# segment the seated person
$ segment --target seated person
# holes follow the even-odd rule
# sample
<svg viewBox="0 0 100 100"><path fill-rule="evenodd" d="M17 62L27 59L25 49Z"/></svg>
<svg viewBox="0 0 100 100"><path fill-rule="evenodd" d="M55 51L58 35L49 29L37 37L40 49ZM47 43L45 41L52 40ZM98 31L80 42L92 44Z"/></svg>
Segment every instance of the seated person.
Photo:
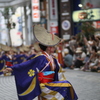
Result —
<svg viewBox="0 0 100 100"><path fill-rule="evenodd" d="M84 65L84 60L86 57L85 51L84 53L82 50L82 48L77 48L76 51L76 59L74 64L75 68L79 68Z"/></svg>
<svg viewBox="0 0 100 100"><path fill-rule="evenodd" d="M73 57L70 53L69 55L69 51L66 47L66 49L64 49L64 58L63 56L64 62L64 67L66 68L67 67L71 68L73 61Z"/></svg>

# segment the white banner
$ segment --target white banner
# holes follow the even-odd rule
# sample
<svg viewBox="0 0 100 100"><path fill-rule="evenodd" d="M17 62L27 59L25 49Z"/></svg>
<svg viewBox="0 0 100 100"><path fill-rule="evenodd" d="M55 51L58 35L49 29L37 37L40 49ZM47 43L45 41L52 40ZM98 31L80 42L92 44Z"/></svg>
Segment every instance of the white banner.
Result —
<svg viewBox="0 0 100 100"><path fill-rule="evenodd" d="M39 0L32 0L32 18L33 22L40 22L40 4Z"/></svg>
<svg viewBox="0 0 100 100"><path fill-rule="evenodd" d="M58 13L57 6L57 0L49 0L49 4L50 12L50 18L51 20L55 20L58 19L58 15L57 11Z"/></svg>

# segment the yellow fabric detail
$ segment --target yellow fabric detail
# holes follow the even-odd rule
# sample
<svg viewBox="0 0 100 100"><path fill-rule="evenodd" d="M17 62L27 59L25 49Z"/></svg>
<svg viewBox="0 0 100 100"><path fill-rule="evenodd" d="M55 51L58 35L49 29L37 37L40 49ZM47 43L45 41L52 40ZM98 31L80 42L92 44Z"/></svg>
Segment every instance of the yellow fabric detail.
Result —
<svg viewBox="0 0 100 100"><path fill-rule="evenodd" d="M47 95L47 93L43 92L41 93L41 97L43 97Z"/></svg>
<svg viewBox="0 0 100 100"><path fill-rule="evenodd" d="M62 69L61 65L60 67L59 65L59 72L63 72Z"/></svg>
<svg viewBox="0 0 100 100"><path fill-rule="evenodd" d="M3 63L4 61L4 66L0 71L1 73L3 69L5 69L6 65L5 67L5 61L3 60L2 59L0 63Z"/></svg>
<svg viewBox="0 0 100 100"><path fill-rule="evenodd" d="M43 98L41 99L43 100L47 100L49 99ZM59 100L57 99L51 98L53 99L50 100ZM60 99L63 100L65 99Z"/></svg>
<svg viewBox="0 0 100 100"><path fill-rule="evenodd" d="M46 85L43 83L41 83L40 86L43 87Z"/></svg>
<svg viewBox="0 0 100 100"><path fill-rule="evenodd" d="M5 70L5 65L0 71L1 72L3 72L4 68Z"/></svg>
<svg viewBox="0 0 100 100"><path fill-rule="evenodd" d="M57 91L49 90L49 93L45 92L42 91L41 96L43 97L47 95L56 95L57 93ZM47 88L42 85L40 85L41 87L41 89L45 89ZM42 88L42 86L43 86L43 87Z"/></svg>
<svg viewBox="0 0 100 100"><path fill-rule="evenodd" d="M43 92L42 91L41 96L43 99L41 100L47 100L49 99L44 97L47 95L49 95L53 96L53 98L48 100L59 100L54 96L59 92L55 91L49 90L50 92L49 93L45 93ZM63 98L62 100L64 100Z"/></svg>
<svg viewBox="0 0 100 100"><path fill-rule="evenodd" d="M61 80L66 80L65 75L64 77L63 71L61 66L59 66L59 70L58 73L62 73L62 77Z"/></svg>
<svg viewBox="0 0 100 100"><path fill-rule="evenodd" d="M62 87L71 87L72 85L68 83L43 83L48 86L59 87L57 86Z"/></svg>
<svg viewBox="0 0 100 100"><path fill-rule="evenodd" d="M25 59L23 58L25 57L21 57L21 60Z"/></svg>
<svg viewBox="0 0 100 100"><path fill-rule="evenodd" d="M54 91L49 89L48 88L44 87L44 85L40 85L42 89L42 86L43 86L43 88L44 90L41 89L42 91L41 95L40 95L42 99L42 100L59 100L59 96L61 96L61 94L58 93L57 91ZM64 98L61 98L60 100L64 100ZM48 96L51 96L52 98L51 99ZM45 91L45 90L47 90ZM58 95L58 96L57 95ZM56 96L57 96L57 97Z"/></svg>
<svg viewBox="0 0 100 100"><path fill-rule="evenodd" d="M70 87L70 91L72 100L74 99L74 92L73 87Z"/></svg>
<svg viewBox="0 0 100 100"><path fill-rule="evenodd" d="M34 76L35 72L34 70L30 69L28 72L28 74L30 77Z"/></svg>
<svg viewBox="0 0 100 100"><path fill-rule="evenodd" d="M17 62L17 61L13 63L15 64L19 63Z"/></svg>
<svg viewBox="0 0 100 100"><path fill-rule="evenodd" d="M33 59L41 55L44 55L42 54L37 54L37 55L31 58L32 59Z"/></svg>
<svg viewBox="0 0 100 100"><path fill-rule="evenodd" d="M5 67L3 67L0 71L1 73L4 68Z"/></svg>
<svg viewBox="0 0 100 100"><path fill-rule="evenodd" d="M19 94L19 96L23 96L28 94L34 90L36 83L36 77L34 77L30 85L26 91L21 94Z"/></svg>
<svg viewBox="0 0 100 100"><path fill-rule="evenodd" d="M72 86L70 85L72 84L66 83L43 83L41 86L41 88L45 89L45 88L43 84L44 84L48 86L52 86L57 87L55 86L66 87L70 87L70 93L72 100L74 99L74 91ZM47 100L49 99L45 98L46 95L53 95L53 97L54 98L48 100L52 100L58 100L55 96L58 92L57 91L49 90L49 93L47 93L42 91L41 96L43 99L41 100ZM64 100L64 98L63 98L60 100ZM57 85L56 86L56 84L57 84ZM63 85L62 86L62 84L63 84ZM42 86L43 86L43 87L42 88Z"/></svg>
<svg viewBox="0 0 100 100"><path fill-rule="evenodd" d="M56 95L58 93L56 91L52 91L51 89L50 93L47 93L51 95Z"/></svg>
<svg viewBox="0 0 100 100"><path fill-rule="evenodd" d="M1 60L0 59L0 63L3 63L5 61Z"/></svg>
<svg viewBox="0 0 100 100"><path fill-rule="evenodd" d="M50 100L58 100L58 99L54 97Z"/></svg>

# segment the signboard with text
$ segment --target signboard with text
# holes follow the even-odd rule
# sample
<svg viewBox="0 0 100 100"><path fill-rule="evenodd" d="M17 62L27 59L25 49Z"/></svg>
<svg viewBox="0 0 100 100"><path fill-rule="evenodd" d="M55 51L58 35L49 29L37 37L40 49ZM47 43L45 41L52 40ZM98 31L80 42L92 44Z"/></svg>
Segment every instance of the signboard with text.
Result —
<svg viewBox="0 0 100 100"><path fill-rule="evenodd" d="M38 0L32 0L32 18L33 22L40 22L40 1Z"/></svg>
<svg viewBox="0 0 100 100"><path fill-rule="evenodd" d="M60 21L61 25L60 23L60 29L61 37L65 39L66 38L67 40L66 36L67 38L69 35L69 38L72 33L72 26L71 21L72 23L71 12L71 5L70 7L71 1L69 0L61 0L60 3Z"/></svg>
<svg viewBox="0 0 100 100"><path fill-rule="evenodd" d="M50 20L54 20L58 19L58 15L57 11L58 13L57 8L57 0L49 0L49 4L50 8L49 6L50 10Z"/></svg>
<svg viewBox="0 0 100 100"><path fill-rule="evenodd" d="M50 33L52 34L54 34L58 35L58 22L56 21L50 21Z"/></svg>

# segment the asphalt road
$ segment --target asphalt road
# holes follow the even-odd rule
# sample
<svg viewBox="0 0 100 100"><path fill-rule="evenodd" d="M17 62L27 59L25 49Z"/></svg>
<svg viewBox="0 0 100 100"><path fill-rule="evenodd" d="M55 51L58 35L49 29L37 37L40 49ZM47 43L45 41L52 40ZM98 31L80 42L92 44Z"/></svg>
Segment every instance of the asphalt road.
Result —
<svg viewBox="0 0 100 100"><path fill-rule="evenodd" d="M77 94L79 99L77 100L100 100L100 73L93 72L89 72L77 71L66 69L64 70L67 72L64 73L67 79L67 80L71 82Z"/></svg>

